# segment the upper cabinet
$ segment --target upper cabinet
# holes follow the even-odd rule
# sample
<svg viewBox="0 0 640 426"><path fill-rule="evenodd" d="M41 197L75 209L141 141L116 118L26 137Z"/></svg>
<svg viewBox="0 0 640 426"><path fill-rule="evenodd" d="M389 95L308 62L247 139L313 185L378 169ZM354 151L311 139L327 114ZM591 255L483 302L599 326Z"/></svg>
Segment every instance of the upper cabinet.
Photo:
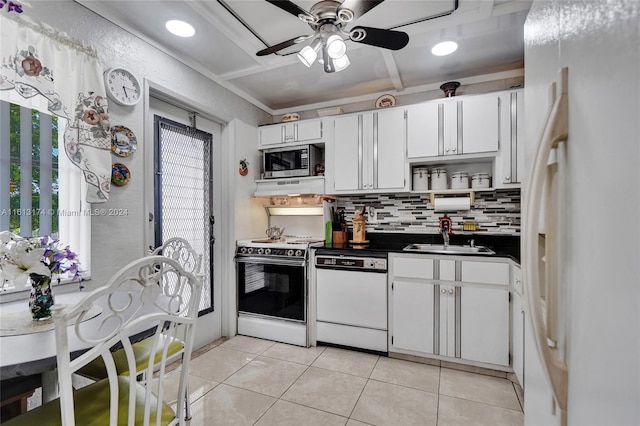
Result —
<svg viewBox="0 0 640 426"><path fill-rule="evenodd" d="M322 120L303 120L305 121L268 125L260 127L260 148L271 147L278 144L317 142L322 140L323 136Z"/></svg>
<svg viewBox="0 0 640 426"><path fill-rule="evenodd" d="M502 138L499 155L496 162L495 183L495 187L508 187L521 184L524 174L524 151L523 147L524 135L524 92L521 88L513 91L500 93L501 104L507 107L501 109L501 119L500 121Z"/></svg>
<svg viewBox="0 0 640 426"><path fill-rule="evenodd" d="M336 192L351 192L388 190L393 191L405 189L405 172L406 168L405 155L405 122L403 109L393 109L336 117L334 123L333 167L334 179L334 188Z"/></svg>
<svg viewBox="0 0 640 426"><path fill-rule="evenodd" d="M499 150L500 134L500 121L501 101L498 94L490 94L438 100L407 107L407 146L408 158L438 157L482 153L494 153Z"/></svg>

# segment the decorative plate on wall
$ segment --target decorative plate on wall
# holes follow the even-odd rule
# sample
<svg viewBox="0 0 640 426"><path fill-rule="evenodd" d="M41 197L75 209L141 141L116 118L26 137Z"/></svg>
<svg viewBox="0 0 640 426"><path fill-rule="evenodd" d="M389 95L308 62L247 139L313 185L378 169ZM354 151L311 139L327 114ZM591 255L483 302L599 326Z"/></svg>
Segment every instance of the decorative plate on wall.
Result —
<svg viewBox="0 0 640 426"><path fill-rule="evenodd" d="M297 113L287 113L289 114L285 114L282 118L282 122L287 122L296 121L300 119L300 115Z"/></svg>
<svg viewBox="0 0 640 426"><path fill-rule="evenodd" d="M111 129L111 150L117 155L124 157L128 157L132 155L137 148L137 140L135 135L129 128L122 126L113 126Z"/></svg>
<svg viewBox="0 0 640 426"><path fill-rule="evenodd" d="M112 166L112 174L111 181L114 185L119 186L123 186L127 184L131 178L131 174L127 166L121 163L114 163Z"/></svg>
<svg viewBox="0 0 640 426"><path fill-rule="evenodd" d="M376 108L390 107L396 105L396 99L393 95L387 94L383 95L382 95L376 100L375 105Z"/></svg>

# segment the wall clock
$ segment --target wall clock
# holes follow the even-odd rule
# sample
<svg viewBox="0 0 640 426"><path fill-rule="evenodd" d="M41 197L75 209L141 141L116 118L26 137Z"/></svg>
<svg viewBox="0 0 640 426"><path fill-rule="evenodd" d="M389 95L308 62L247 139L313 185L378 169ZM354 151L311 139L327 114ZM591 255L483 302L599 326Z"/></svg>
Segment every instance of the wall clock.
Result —
<svg viewBox="0 0 640 426"><path fill-rule="evenodd" d="M125 106L132 106L136 104L140 101L142 91L140 82L133 73L123 68L110 68L104 72L104 81L107 95L116 103Z"/></svg>

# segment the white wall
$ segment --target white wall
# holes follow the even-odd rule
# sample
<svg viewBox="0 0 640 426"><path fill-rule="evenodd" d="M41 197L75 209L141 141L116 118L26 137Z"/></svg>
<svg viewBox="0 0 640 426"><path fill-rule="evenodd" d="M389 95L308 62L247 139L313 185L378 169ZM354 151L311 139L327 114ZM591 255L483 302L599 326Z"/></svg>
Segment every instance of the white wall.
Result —
<svg viewBox="0 0 640 426"><path fill-rule="evenodd" d="M225 123L237 118L251 126L270 121L271 116L164 53L109 22L75 2L68 1L29 1L31 7L25 8L25 15L37 22L43 22L95 48L104 69L116 66L128 67L140 78L147 79L157 87L163 87L206 109L206 114ZM145 111L143 101L134 107L123 107L111 102L110 107L110 117L113 125L123 125L133 130L138 140L138 151L130 158L116 158L128 166L132 173L132 178L129 184L123 187L113 187L111 197L105 207L114 208L127 208L129 213L127 217L94 217L92 224L92 262L94 283L106 280L122 265L145 254L144 231L148 219L144 204L144 173L143 160L145 150L152 149L153 135L145 129ZM245 191L235 191L233 186L236 182L230 178L225 187L234 198L242 199L251 196ZM237 140L241 149L255 150L256 138L251 134L249 138ZM222 167L223 158L215 159L216 167ZM222 225L225 230L229 225Z"/></svg>

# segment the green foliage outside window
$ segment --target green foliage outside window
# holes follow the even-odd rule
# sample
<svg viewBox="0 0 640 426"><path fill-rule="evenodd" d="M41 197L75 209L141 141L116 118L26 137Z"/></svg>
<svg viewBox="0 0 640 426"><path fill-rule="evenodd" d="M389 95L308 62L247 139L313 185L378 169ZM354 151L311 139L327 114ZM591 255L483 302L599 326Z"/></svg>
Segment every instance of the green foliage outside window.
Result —
<svg viewBox="0 0 640 426"><path fill-rule="evenodd" d="M44 155L52 155L52 207L54 212L51 225L52 235L57 235L59 231L58 220L58 194L59 190L58 175L58 160L59 156L58 141L58 116L52 116L52 153L40 153L40 112L36 110L31 110L31 123L32 141L31 156L32 160L31 193L31 209L26 209L20 203L21 178L21 166L20 135L21 131L20 120L20 114L21 110L19 105L10 104L10 119L10 226L9 231L20 235L20 216L24 211L40 212L40 175L41 171L40 160ZM32 236L39 236L40 220L43 214L31 214L32 226Z"/></svg>

